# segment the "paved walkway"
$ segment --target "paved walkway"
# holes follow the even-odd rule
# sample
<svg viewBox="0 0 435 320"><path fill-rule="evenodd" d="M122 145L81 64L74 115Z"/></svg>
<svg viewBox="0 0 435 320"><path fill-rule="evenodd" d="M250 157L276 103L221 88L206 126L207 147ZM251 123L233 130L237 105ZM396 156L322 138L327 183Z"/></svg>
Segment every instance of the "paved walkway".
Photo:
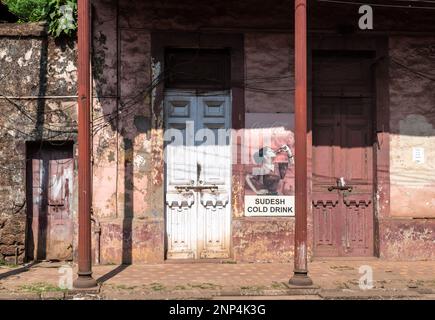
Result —
<svg viewBox="0 0 435 320"><path fill-rule="evenodd" d="M310 274L317 288L302 290L287 286L288 280L292 273L292 264L217 264L213 263L181 264L170 263L155 265L142 265L120 266L107 265L94 267L94 275L100 284L99 291L80 295L74 293L75 297L113 299L156 299L201 298L205 299L244 296L274 296L282 298L323 298L327 299L364 298L416 298L435 299L435 261L407 262L396 262L377 260L368 261L314 261L309 264ZM0 267L0 298L7 298L11 296L18 298L34 297L36 295L57 298L63 297L66 293L58 288L60 274L59 267L63 264L43 262L32 266L11 268L7 267ZM373 272L373 290L360 290L359 281L362 275L359 271L360 266L369 266Z"/></svg>

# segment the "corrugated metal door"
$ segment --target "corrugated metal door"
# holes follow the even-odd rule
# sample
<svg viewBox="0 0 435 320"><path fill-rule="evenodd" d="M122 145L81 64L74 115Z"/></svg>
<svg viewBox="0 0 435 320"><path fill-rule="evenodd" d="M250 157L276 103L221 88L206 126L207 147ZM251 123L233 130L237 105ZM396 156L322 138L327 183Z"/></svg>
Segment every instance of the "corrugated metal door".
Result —
<svg viewBox="0 0 435 320"><path fill-rule="evenodd" d="M27 190L29 208L28 217L27 248L27 259L32 260L72 260L73 224L71 207L72 203L73 177L74 163L71 144L64 146L52 146L45 143L31 146L28 150L28 181Z"/></svg>
<svg viewBox="0 0 435 320"><path fill-rule="evenodd" d="M201 95L185 90L172 90L165 93L166 134L166 191L166 221L167 251L166 255L168 259L229 258L230 228L231 158L231 150L230 137L221 135L230 127L230 98L228 92L209 92ZM171 142L170 137L174 138Z"/></svg>
<svg viewBox="0 0 435 320"><path fill-rule="evenodd" d="M318 256L373 256L373 158L372 109L373 103L371 58L369 54L334 53L330 55L314 55L313 86L313 193L314 233L314 253Z"/></svg>

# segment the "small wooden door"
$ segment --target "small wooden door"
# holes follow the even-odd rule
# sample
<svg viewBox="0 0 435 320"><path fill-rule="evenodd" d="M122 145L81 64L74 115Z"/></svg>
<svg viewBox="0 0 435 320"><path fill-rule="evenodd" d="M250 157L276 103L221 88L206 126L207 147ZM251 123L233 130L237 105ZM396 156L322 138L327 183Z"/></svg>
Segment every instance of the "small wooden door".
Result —
<svg viewBox="0 0 435 320"><path fill-rule="evenodd" d="M231 151L230 136L223 135L230 126L230 97L228 92L208 92L199 95L187 90L172 90L165 93L165 114L166 124L165 139L167 143L165 147L166 175L166 195L165 199L166 213L166 233L167 239L166 258L171 259L190 259L225 258L229 257L231 209L230 201L231 197Z"/></svg>
<svg viewBox="0 0 435 320"><path fill-rule="evenodd" d="M28 147L27 187L28 209L27 224L28 228L27 237L27 260L56 260L63 261L72 259L73 225L71 206L72 200L74 160L71 144L60 146L39 143Z"/></svg>
<svg viewBox="0 0 435 320"><path fill-rule="evenodd" d="M370 54L334 53L332 54L319 54L314 56L313 61L313 196L312 200L314 219L314 255L319 256L373 256L373 222L374 218L373 205L373 128L372 60Z"/></svg>

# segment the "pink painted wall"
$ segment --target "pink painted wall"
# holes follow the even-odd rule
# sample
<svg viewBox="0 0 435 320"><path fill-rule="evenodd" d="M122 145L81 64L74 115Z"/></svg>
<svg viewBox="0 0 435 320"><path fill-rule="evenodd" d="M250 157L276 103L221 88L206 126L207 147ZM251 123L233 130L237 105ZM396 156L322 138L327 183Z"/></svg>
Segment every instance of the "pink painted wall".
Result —
<svg viewBox="0 0 435 320"><path fill-rule="evenodd" d="M155 3L139 1L120 1L119 9L111 0L96 0L93 30L94 58L94 211L101 224L101 263L131 262L136 263L162 262L164 258L164 229L162 139L163 117L156 105L151 76L159 73L160 63L151 58L151 30L158 30L243 33L246 72L245 107L247 113L271 112L293 112L293 89L292 8L283 2L270 3L266 1L236 2L216 1L205 4L192 1ZM380 256L391 259L414 259L433 258L434 224L428 219L413 221L413 217L434 217L434 158L433 137L434 119L433 106L435 98L430 87L432 82L410 74L390 62L390 122L391 216L380 214L379 229ZM292 261L294 218L248 218L243 216L243 202L234 206L232 232L233 258L238 261ZM390 38L390 56L423 71L434 70L433 49L433 38L411 38L396 36ZM418 166L410 159L412 146L420 146L426 149L426 163ZM242 167L233 182L243 190L243 173ZM312 238L311 215L308 235Z"/></svg>

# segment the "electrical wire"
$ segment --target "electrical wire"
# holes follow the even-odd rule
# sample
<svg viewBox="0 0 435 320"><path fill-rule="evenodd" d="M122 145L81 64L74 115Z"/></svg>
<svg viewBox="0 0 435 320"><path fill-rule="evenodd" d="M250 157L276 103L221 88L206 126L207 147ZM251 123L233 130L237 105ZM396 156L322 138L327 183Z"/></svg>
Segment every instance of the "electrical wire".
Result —
<svg viewBox="0 0 435 320"><path fill-rule="evenodd" d="M408 5L402 5L396 4L398 5L390 4L384 4L369 2L350 1L336 0L316 0L319 2L332 3L339 4L360 5L369 5L375 7L397 8L404 9L418 9L431 10L435 10L435 6L414 6L410 4ZM427 3L433 3L431 2L424 2ZM416 2L414 1L408 1L411 2Z"/></svg>
<svg viewBox="0 0 435 320"><path fill-rule="evenodd" d="M407 70L407 71L412 73L420 77L431 81L435 81L435 77L423 73L419 71L417 71L407 66L401 62L395 59L391 59L391 63L392 62L403 69Z"/></svg>

